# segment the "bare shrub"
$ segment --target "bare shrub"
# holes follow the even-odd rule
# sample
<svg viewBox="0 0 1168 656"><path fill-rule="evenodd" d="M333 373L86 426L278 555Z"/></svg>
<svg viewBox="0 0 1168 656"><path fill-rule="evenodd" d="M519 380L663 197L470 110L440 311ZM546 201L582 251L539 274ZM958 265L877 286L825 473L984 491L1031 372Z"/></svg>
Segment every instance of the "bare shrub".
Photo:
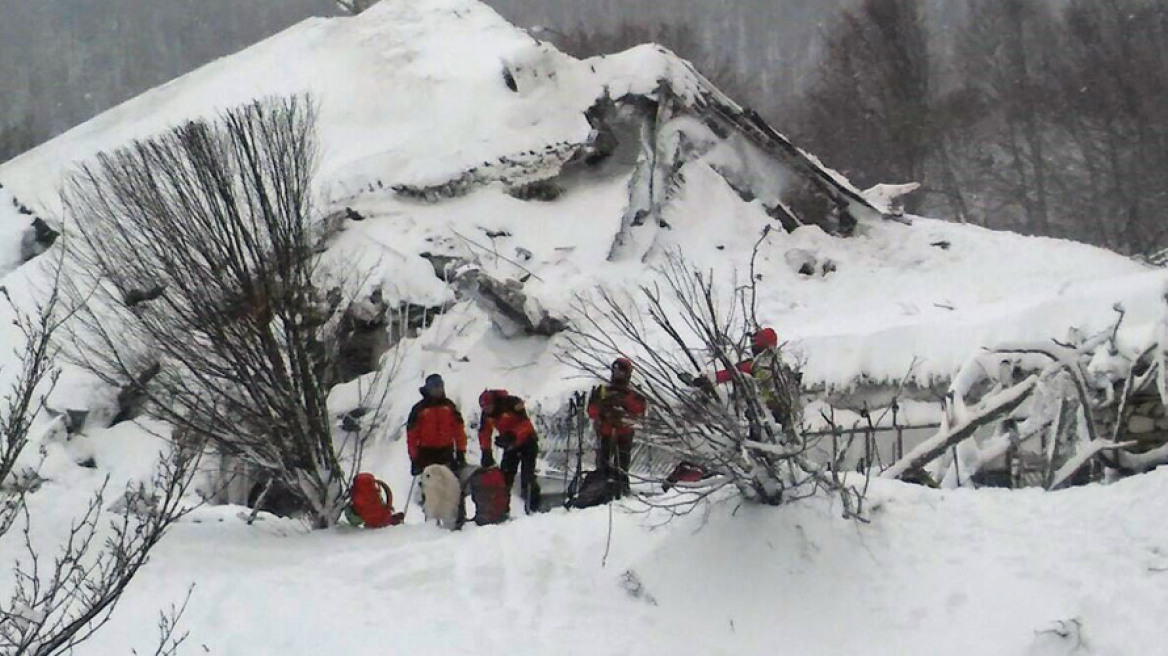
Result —
<svg viewBox="0 0 1168 656"><path fill-rule="evenodd" d="M311 201L311 182L316 163L315 108L307 97L268 98L224 112L216 121L192 121L161 135L97 157L73 176L64 192L64 204L78 234L77 273L70 291L85 302L71 336L70 356L105 379L144 399L150 413L177 426L190 439L209 442L221 455L240 459L296 498L316 528L335 524L343 507L348 464L357 465L368 432L336 442L326 401L331 386L337 381L338 335L347 303L356 294L354 277L321 266L318 230Z"/></svg>
<svg viewBox="0 0 1168 656"><path fill-rule="evenodd" d="M693 462L714 475L700 482L677 486L676 494L643 499L652 506L684 515L729 485L748 501L772 505L805 498L825 489L842 494L848 517L861 513L860 497L833 468L841 461L822 464L814 454L819 441L806 435L802 420L799 364L792 357L776 357L770 377L758 378L739 371L737 364L749 358L749 337L759 326L754 309L753 269L749 283L735 286L728 296L721 294L710 273L699 272L679 254L669 254L659 271L661 283L643 285L630 294L602 290L576 301L576 320L560 359L581 371L600 378L616 355L627 358L636 366L636 389L648 399L649 409L637 430L638 443L678 461ZM698 383L712 366L730 372L729 385L723 389Z"/></svg>
<svg viewBox="0 0 1168 656"><path fill-rule="evenodd" d="M44 522L29 507L29 499L44 483L36 467L20 466L28 446L34 442L32 432L43 407L43 399L56 380L54 335L69 316L62 311L56 286L32 314L16 310L15 321L25 340L19 370L0 410L0 537L17 550L10 587L0 593L0 652L9 656L26 655L44 656L67 653L98 631L110 618L120 597L171 526L190 509L182 502L194 471L194 452L177 450L164 457L151 482L132 483L114 499L107 492L109 482L90 498L82 514L73 518L66 536L57 543L36 537L33 525Z"/></svg>

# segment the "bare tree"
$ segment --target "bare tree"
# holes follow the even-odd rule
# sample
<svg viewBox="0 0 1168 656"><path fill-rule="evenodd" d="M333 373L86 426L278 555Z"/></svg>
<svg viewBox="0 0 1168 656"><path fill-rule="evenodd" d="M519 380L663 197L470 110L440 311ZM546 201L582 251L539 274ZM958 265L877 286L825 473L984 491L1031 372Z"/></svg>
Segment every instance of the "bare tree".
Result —
<svg viewBox="0 0 1168 656"><path fill-rule="evenodd" d="M801 134L809 148L828 161L846 169L865 185L881 182L924 182L926 159L932 146L931 113L931 65L921 0L866 0L859 8L842 13L839 26L829 35L823 62L815 71L811 89L804 101Z"/></svg>
<svg viewBox="0 0 1168 656"><path fill-rule="evenodd" d="M1168 122L1159 110L1168 100L1168 60L1161 45L1168 36L1168 6L1145 0L1108 0L1100 2L1073 2L1067 7L1064 23L1064 57L1059 68L1059 93L1064 111L1054 112L1051 122L1063 130L1065 166L1061 167L1065 183L1059 187L1066 200L1059 210L1082 227L1077 232L1095 242L1129 253L1150 253L1168 245L1168 231L1160 219L1168 203Z"/></svg>
<svg viewBox="0 0 1168 656"><path fill-rule="evenodd" d="M176 450L164 457L152 481L129 485L117 499L109 499L105 485L90 500L83 514L74 518L64 541L50 545L34 537L33 526L38 516L29 508L30 498L43 483L35 468L17 466L32 440L31 430L43 407L43 398L56 379L54 337L69 314L61 312L57 285L31 315L16 309L16 320L25 340L19 371L0 411L0 496L0 538L19 528L24 555L16 558L12 581L0 600L0 652L11 656L26 655L46 656L67 653L98 631L110 618L119 599L170 527L189 510L183 501L194 471L196 451Z"/></svg>
<svg viewBox="0 0 1168 656"><path fill-rule="evenodd" d="M958 35L956 47L956 73L961 81L962 97L981 112L974 137L966 142L970 149L962 154L972 176L971 187L983 196L983 213L997 217L1014 217L1016 228L1036 234L1051 234L1052 173L1054 169L1047 117L1053 94L1053 72L1058 56L1058 41L1054 11L1044 5L1015 0L989 3L970 3L970 15Z"/></svg>
<svg viewBox="0 0 1168 656"><path fill-rule="evenodd" d="M637 433L639 443L676 461L692 461L715 475L697 484L679 486L677 495L648 502L683 514L728 485L736 488L743 498L771 506L809 496L824 489L841 494L847 515L861 515L862 495L842 480L835 468L842 460L823 465L817 441L806 436L802 423L800 374L794 360L775 358L769 377L745 375L736 365L748 357L748 334L757 329L752 281L734 288L728 297L721 296L711 274L698 271L678 254L671 254L660 268L661 284L641 286L635 293L626 295L604 290L577 301L575 327L569 329L568 347L559 355L563 361L593 376L602 377L613 357L622 356L633 361L640 382L637 389L647 398L650 407ZM730 383L725 390L697 383L712 366L729 372Z"/></svg>
<svg viewBox="0 0 1168 656"><path fill-rule="evenodd" d="M178 427L183 435L210 441L219 453L244 460L299 501L317 528L335 523L344 505L347 465L357 466L367 433L348 440L334 440L326 396L336 380L339 331L353 278L320 266L318 223L314 222L310 188L316 160L315 109L306 97L270 98L230 110L214 121L193 121L159 136L99 157L73 177L63 195L80 240L77 281L72 293L88 298L72 336L71 356L94 372L146 401L150 412Z"/></svg>

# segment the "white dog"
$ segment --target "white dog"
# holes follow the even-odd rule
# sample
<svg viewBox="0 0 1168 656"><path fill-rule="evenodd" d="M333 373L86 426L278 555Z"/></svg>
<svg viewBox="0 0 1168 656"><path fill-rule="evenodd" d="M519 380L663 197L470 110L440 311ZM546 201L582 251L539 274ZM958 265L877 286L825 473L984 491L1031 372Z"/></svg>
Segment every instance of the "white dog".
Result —
<svg viewBox="0 0 1168 656"><path fill-rule="evenodd" d="M427 520L436 519L439 525L445 528L454 529L458 527L459 511L462 495L462 491L458 479L446 465L429 465L421 474L420 486L423 498L423 511Z"/></svg>

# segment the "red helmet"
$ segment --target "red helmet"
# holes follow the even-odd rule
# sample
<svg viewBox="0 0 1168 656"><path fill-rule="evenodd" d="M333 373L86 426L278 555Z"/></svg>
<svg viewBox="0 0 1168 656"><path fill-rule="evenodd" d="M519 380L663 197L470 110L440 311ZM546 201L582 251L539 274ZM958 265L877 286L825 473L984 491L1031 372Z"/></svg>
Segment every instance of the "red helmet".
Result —
<svg viewBox="0 0 1168 656"><path fill-rule="evenodd" d="M494 404L499 399L507 396L508 392L503 389L488 389L481 393L478 400L480 408L484 410Z"/></svg>
<svg viewBox="0 0 1168 656"><path fill-rule="evenodd" d="M613 361L611 368L614 372L620 371L631 375L634 370L634 365L630 359L622 357Z"/></svg>
<svg viewBox="0 0 1168 656"><path fill-rule="evenodd" d="M767 327L759 330L752 335L752 345L755 350L763 350L776 347L778 344L778 337L776 332L771 328Z"/></svg>

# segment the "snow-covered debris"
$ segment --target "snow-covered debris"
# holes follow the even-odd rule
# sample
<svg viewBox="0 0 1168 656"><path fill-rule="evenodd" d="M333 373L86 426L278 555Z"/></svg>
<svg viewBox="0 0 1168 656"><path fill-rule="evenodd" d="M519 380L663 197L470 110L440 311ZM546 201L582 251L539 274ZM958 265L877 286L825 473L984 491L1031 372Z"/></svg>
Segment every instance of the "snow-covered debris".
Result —
<svg viewBox="0 0 1168 656"><path fill-rule="evenodd" d="M10 190L0 184L0 275L5 274L21 264L28 261L47 250L59 235L58 231L12 194Z"/></svg>
<svg viewBox="0 0 1168 656"><path fill-rule="evenodd" d="M1031 376L1025 380L982 401L974 408L951 423L943 421L941 429L932 437L918 445L903 458L881 473L882 478L897 479L907 472L918 469L933 460L948 449L970 437L979 428L1009 413L1022 404L1032 392L1038 381L1037 376Z"/></svg>
<svg viewBox="0 0 1168 656"><path fill-rule="evenodd" d="M862 195L865 200L885 214L899 216L903 214L903 203L901 198L917 191L920 187L919 183L913 182L904 184L879 184L863 191Z"/></svg>

